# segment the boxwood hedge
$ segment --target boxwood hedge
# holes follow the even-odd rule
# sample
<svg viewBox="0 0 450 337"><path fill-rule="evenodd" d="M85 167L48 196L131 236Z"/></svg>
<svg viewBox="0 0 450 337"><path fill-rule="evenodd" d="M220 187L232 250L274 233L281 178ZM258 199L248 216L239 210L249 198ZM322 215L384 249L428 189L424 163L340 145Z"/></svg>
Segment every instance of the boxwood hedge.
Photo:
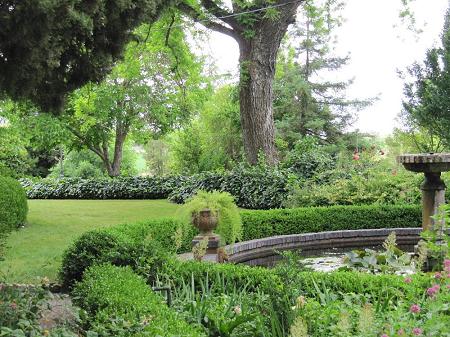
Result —
<svg viewBox="0 0 450 337"><path fill-rule="evenodd" d="M188 324L175 312L162 303L161 297L153 292L146 283L144 279L134 273L130 267L118 267L106 264L93 266L86 271L82 282L78 283L72 294L77 304L86 311L89 316L89 320L91 332L95 332L104 335L112 336L116 335L137 336L190 336L194 337L206 336L200 330ZM119 326L118 322L123 322L123 326ZM101 326L101 331L95 331ZM119 329L123 329L121 334Z"/></svg>
<svg viewBox="0 0 450 337"><path fill-rule="evenodd" d="M25 192L17 180L9 177L0 177L0 232L6 232L18 227L25 222L28 210L27 199Z"/></svg>
<svg viewBox="0 0 450 337"><path fill-rule="evenodd" d="M241 211L241 215L243 224L243 241L279 235L284 235L315 232L342 230L370 229L383 228L398 228L421 227L421 210L420 206L362 205L364 206L343 206L315 207L269 210L255 210Z"/></svg>

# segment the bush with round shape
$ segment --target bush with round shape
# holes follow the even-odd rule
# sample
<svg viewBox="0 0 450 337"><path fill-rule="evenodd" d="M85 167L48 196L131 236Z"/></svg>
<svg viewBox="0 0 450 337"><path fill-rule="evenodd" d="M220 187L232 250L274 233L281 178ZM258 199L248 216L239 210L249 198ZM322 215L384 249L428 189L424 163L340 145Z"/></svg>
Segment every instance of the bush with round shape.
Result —
<svg viewBox="0 0 450 337"><path fill-rule="evenodd" d="M20 226L25 222L28 210L27 199L26 194L19 182L12 178L8 177L0 177L0 232L6 233Z"/></svg>

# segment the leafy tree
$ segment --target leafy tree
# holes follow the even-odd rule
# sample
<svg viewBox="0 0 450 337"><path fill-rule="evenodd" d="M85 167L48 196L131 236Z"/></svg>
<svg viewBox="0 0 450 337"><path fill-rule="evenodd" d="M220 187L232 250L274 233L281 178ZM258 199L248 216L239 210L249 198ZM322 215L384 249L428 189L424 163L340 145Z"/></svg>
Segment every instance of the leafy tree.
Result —
<svg viewBox="0 0 450 337"><path fill-rule="evenodd" d="M245 153L249 162L255 165L258 161L258 155L261 150L268 163L277 163L277 158L275 143L275 132L272 103L273 99L273 82L277 55L280 44L290 24L294 23L296 12L302 1L280 0L231 0L231 8L226 7L222 1L210 0L186 0L177 6L196 21L213 30L227 35L235 39L239 46L240 54L239 62L240 66L240 113Z"/></svg>
<svg viewBox="0 0 450 337"><path fill-rule="evenodd" d="M275 94L274 108L278 135L286 141L291 148L300 139L306 136L313 136L317 138L323 143L335 143L344 136L345 129L353 120L352 110L362 108L371 102L367 100L351 100L346 97L346 90L353 81L331 81L322 79L330 73L338 71L349 62L349 57L334 56L333 46L336 42L334 34L336 28L343 22L340 13L345 4L339 0L326 0L321 3L306 1L303 5L303 10L297 16L298 23L289 31L287 39L279 56L274 88Z"/></svg>
<svg viewBox="0 0 450 337"><path fill-rule="evenodd" d="M414 78L414 82L407 82L404 86L404 94L402 118L408 132L413 133L424 129L430 135L431 139L439 138L442 143L433 144L433 150L439 149L440 145L450 148L450 36L450 8L446 14L444 28L441 37L441 47L435 48L428 50L423 64L415 63L408 69L408 74Z"/></svg>
<svg viewBox="0 0 450 337"><path fill-rule="evenodd" d="M145 21L149 23L154 21L164 7L171 5L172 1L164 0L8 0L0 2L0 95L6 95L14 99L30 99L45 110L61 110L66 94L87 83L100 81L109 73L114 62L121 57L125 46L133 38L133 29Z"/></svg>
<svg viewBox="0 0 450 337"><path fill-rule="evenodd" d="M44 177L48 175L52 166L57 162L59 150L67 138L68 134L63 125L48 114L39 114L38 110L32 104L20 104L7 100L0 103L0 116L2 116L5 122L0 132L1 152L1 161L4 167L9 167L19 176L24 175L28 175Z"/></svg>
<svg viewBox="0 0 450 337"><path fill-rule="evenodd" d="M110 177L118 176L120 172L124 143L129 135L142 142L162 134L183 122L200 103L207 91L207 85L201 75L201 64L189 50L180 26L174 25L177 21L176 16L169 15L151 27L143 26L138 29L137 35L141 37L141 42L130 44L125 53L124 61L117 65L105 81L98 85L89 84L75 92L70 101L68 111L62 115L62 119L74 136L74 144L76 148L87 148L100 157ZM147 35L152 42L145 41ZM169 21L169 28L164 27Z"/></svg>
<svg viewBox="0 0 450 337"><path fill-rule="evenodd" d="M243 158L241 128L239 114L238 91L236 87L232 86L225 86L218 89L204 105L200 111L199 115L195 116L190 125L178 131L171 137L170 148L172 159L172 167L176 172L191 173L221 169L230 169Z"/></svg>

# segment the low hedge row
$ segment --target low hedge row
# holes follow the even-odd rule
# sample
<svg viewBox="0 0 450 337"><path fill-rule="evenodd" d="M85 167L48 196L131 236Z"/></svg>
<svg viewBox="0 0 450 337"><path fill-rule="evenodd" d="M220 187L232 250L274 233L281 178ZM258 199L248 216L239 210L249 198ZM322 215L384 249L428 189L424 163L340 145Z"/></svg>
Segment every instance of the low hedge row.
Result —
<svg viewBox="0 0 450 337"><path fill-rule="evenodd" d="M237 168L230 172L223 173L207 172L188 177L184 176L150 177L121 177L113 179L81 179L67 178L58 180L46 179L36 181L21 179L22 186L26 189L28 198L33 199L167 199L177 203L183 203L199 190L211 191L215 190L228 192L233 195L238 206L249 209L263 209L280 208L287 197L288 187L288 171L273 169L264 169L257 167L250 168Z"/></svg>
<svg viewBox="0 0 450 337"><path fill-rule="evenodd" d="M109 262L118 265L131 265L137 268L143 257L151 255L158 256L159 252L176 253L189 251L192 238L195 234L195 230L189 225L185 225L174 219L162 219L132 224L127 224L105 229L87 232L80 237L64 254L60 277L66 287L71 287L73 283L80 280L85 269L95 263ZM286 235L290 234L336 230L384 228L419 227L421 222L421 209L417 206L341 206L260 211L242 211L241 215L243 222L243 241L278 235ZM152 262L152 270L156 270L162 264L164 259L154 258Z"/></svg>
<svg viewBox="0 0 450 337"><path fill-rule="evenodd" d="M372 229L381 228L392 228L421 227L421 210L420 206L390 206L370 205L368 206L342 206L316 207L270 210L260 211L262 210L241 211L241 215L243 224L243 241L279 235L283 235L340 230Z"/></svg>
<svg viewBox="0 0 450 337"><path fill-rule="evenodd" d="M118 267L106 264L93 266L86 271L82 282L78 283L72 293L76 303L87 312L91 331L110 336L122 335L131 336L182 336L191 337L205 336L200 330L188 324L175 312L162 303L162 298L151 290L144 279L134 273L130 267ZM101 331L96 331L100 327Z"/></svg>

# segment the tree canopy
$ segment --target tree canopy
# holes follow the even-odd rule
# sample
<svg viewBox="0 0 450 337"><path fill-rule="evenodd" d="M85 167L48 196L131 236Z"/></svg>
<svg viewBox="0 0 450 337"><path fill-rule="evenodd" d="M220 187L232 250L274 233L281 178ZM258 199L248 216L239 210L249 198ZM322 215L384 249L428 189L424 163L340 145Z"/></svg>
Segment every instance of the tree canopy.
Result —
<svg viewBox="0 0 450 337"><path fill-rule="evenodd" d="M133 37L132 30L144 21L154 22L162 8L172 3L167 0L7 0L0 2L0 95L6 95L16 100L28 99L39 105L43 110L61 110L67 93L91 81L96 82L101 80L109 73L114 62L121 57L125 46Z"/></svg>

